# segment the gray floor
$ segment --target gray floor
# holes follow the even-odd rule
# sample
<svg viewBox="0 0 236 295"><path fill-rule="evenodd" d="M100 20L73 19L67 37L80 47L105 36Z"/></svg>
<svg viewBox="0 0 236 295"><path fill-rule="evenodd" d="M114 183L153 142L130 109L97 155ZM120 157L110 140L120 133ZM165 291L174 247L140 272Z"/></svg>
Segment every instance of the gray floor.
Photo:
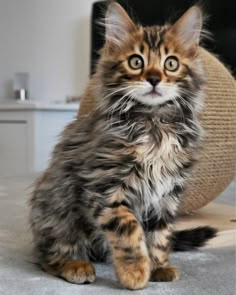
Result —
<svg viewBox="0 0 236 295"><path fill-rule="evenodd" d="M82 286L70 284L60 279L51 276L43 272L33 264L31 237L27 221L28 210L27 205L27 195L29 192L29 186L35 177L17 177L13 178L4 178L0 179L0 295L42 295L47 294L54 295L94 294L98 295L125 294L131 293L131 291L124 290L119 284L116 279L111 265L96 265L97 279L93 285L84 285ZM235 249L231 248L216 250L207 250L190 253L176 253L172 255L172 262L182 271L182 277L180 281L169 283L150 283L148 287L144 290L136 291L135 294L142 295L156 294L160 295L164 294L187 295L203 295L207 294L212 295L218 294L223 295L236 295L235 280L236 269L235 264ZM216 201L221 203L230 204L235 204L235 195L236 187L233 183Z"/></svg>
<svg viewBox="0 0 236 295"><path fill-rule="evenodd" d="M232 205L236 206L236 178L227 188L225 191L221 193L219 197L218 197L213 201L220 203L226 204L228 205Z"/></svg>

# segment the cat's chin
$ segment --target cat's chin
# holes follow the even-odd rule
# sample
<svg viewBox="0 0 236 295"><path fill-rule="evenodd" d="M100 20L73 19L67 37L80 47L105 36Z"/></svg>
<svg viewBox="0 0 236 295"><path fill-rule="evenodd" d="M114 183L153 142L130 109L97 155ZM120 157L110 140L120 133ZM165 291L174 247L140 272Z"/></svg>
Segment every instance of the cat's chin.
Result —
<svg viewBox="0 0 236 295"><path fill-rule="evenodd" d="M155 106L162 105L167 102L173 99L157 94L159 93L153 94L155 93L151 93L149 94L137 96L135 98L137 101L145 105L151 106Z"/></svg>

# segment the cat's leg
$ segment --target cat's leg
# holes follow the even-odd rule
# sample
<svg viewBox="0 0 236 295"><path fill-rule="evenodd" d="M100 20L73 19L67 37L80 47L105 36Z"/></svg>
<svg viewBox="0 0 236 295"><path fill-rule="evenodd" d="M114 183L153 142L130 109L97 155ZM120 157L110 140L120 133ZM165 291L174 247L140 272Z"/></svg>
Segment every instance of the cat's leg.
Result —
<svg viewBox="0 0 236 295"><path fill-rule="evenodd" d="M86 236L89 236L93 229L93 227L87 223L87 226L80 225L81 221L75 218L72 211L66 214L67 220L57 215L51 213L47 215L43 212L39 210L39 206L33 208L31 215L31 227L33 231L33 238L35 247L36 261L42 268L42 269L51 274L62 278L72 283L76 283L80 284L85 283L92 283L95 279L95 271L93 265L89 262L89 258L87 252ZM60 212L64 214L64 210Z"/></svg>
<svg viewBox="0 0 236 295"><path fill-rule="evenodd" d="M150 281L174 281L179 279L180 275L176 268L169 265L169 254L171 246L172 227L171 226L161 222L161 226L154 229L147 234L148 238L147 240L151 262L151 272Z"/></svg>
<svg viewBox="0 0 236 295"><path fill-rule="evenodd" d="M60 190L51 187L52 183L51 178L47 179L50 175L45 173L43 178L36 188L31 203L31 207L30 221L33 234L33 240L35 248L36 261L45 271L51 274L62 278L70 282L79 284L84 283L92 283L95 279L95 271L93 266L89 261L87 250L89 236L92 235L95 228L86 215L82 215L82 210L77 206L69 206L70 202L66 201L66 199L57 194L63 194L63 189L66 189L66 184L62 181L63 185ZM68 199L71 200L72 196L68 196ZM70 186L69 180L67 185Z"/></svg>
<svg viewBox="0 0 236 295"><path fill-rule="evenodd" d="M102 229L111 246L115 270L118 278L123 286L129 289L142 289L147 285L150 275L150 261L146 244L144 232L141 226L131 211L126 206L121 203L115 202L111 208L106 208L98 219Z"/></svg>
<svg viewBox="0 0 236 295"><path fill-rule="evenodd" d="M48 273L62 278L69 282L74 283L81 284L86 283L90 283L94 282L96 277L95 270L92 264L90 263L85 251L86 251L83 245L77 244L72 245L59 240L54 239L53 242L48 238L48 239L44 236L39 240L39 236L37 237L38 243L36 246L36 250L38 253L38 261L42 268Z"/></svg>

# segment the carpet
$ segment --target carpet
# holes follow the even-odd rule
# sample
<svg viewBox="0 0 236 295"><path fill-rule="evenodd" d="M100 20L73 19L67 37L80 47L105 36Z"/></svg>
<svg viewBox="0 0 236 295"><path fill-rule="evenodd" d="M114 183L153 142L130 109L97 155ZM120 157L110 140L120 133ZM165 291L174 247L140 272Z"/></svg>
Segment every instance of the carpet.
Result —
<svg viewBox="0 0 236 295"><path fill-rule="evenodd" d="M169 283L150 283L146 289L137 291L128 291L122 288L115 277L112 265L98 264L95 265L97 276L96 282L91 285L77 285L71 284L43 272L33 263L34 259L32 252L31 235L27 221L28 211L27 202L29 190L29 186L33 181L35 176L22 177L0 178L0 294L3 295L66 295L83 294L90 295L128 294L134 292L138 295L153 295L151 294L166 295L172 294L179 295L213 295L217 294L224 295L232 295L236 294L235 276L236 272L235 251L235 244L227 247L214 248L209 247L196 252L174 253L171 256L172 264L176 266L182 273L181 280ZM216 201L220 203L233 205L235 201L235 185L231 185Z"/></svg>

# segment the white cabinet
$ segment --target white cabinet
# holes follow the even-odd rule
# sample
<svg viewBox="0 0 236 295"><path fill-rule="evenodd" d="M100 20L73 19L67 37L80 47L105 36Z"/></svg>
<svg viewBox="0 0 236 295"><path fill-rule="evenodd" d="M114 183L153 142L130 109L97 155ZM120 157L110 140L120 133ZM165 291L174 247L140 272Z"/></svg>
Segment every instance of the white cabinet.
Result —
<svg viewBox="0 0 236 295"><path fill-rule="evenodd" d="M27 126L26 122L19 122L17 123L13 121L11 122L1 122L0 125L0 175L9 174L13 170L16 175L22 172L26 172L28 167L26 145L27 147Z"/></svg>
<svg viewBox="0 0 236 295"><path fill-rule="evenodd" d="M32 103L26 102L24 103L0 103L0 176L8 176L41 171L46 168L53 148L57 141L60 133L67 124L75 118L78 110L78 104L54 104Z"/></svg>

